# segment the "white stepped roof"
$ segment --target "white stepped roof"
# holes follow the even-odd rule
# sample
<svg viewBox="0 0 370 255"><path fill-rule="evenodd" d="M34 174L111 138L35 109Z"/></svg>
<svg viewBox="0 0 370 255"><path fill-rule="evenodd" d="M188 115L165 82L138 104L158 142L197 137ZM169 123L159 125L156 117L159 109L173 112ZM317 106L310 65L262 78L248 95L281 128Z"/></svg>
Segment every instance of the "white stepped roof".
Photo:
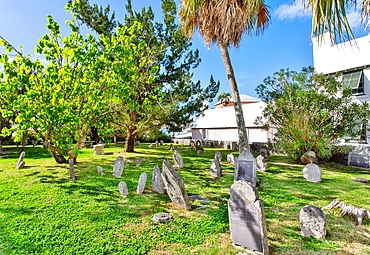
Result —
<svg viewBox="0 0 370 255"><path fill-rule="evenodd" d="M199 117L192 126L192 128L200 129L203 128L237 128L234 106L230 107L225 107L221 108L211 109L204 111L204 116ZM262 116L262 111L266 105L264 102L260 101L255 103L246 104L242 105L245 122L246 127L258 127L258 125L254 124L255 120L256 120L257 116Z"/></svg>
<svg viewBox="0 0 370 255"><path fill-rule="evenodd" d="M239 94L241 102L259 102L262 101L258 99L248 95L244 94L240 94L240 96ZM221 101L217 101L219 102L215 103L215 105L221 104ZM230 102L234 102L234 100L231 96L230 101Z"/></svg>

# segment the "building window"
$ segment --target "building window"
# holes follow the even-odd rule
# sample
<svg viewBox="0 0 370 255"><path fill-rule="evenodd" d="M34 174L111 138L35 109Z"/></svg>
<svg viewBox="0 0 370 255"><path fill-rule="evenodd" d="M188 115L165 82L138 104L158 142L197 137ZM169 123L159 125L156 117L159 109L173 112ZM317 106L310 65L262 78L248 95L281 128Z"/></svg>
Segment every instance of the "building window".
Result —
<svg viewBox="0 0 370 255"><path fill-rule="evenodd" d="M207 130L206 129L202 129L202 138L205 139L207 138L206 133L207 135Z"/></svg>
<svg viewBox="0 0 370 255"><path fill-rule="evenodd" d="M364 87L364 83L363 70L359 70L361 71L356 71L345 73L344 72L342 82L344 87L348 87L352 89L352 94L355 95L365 95Z"/></svg>

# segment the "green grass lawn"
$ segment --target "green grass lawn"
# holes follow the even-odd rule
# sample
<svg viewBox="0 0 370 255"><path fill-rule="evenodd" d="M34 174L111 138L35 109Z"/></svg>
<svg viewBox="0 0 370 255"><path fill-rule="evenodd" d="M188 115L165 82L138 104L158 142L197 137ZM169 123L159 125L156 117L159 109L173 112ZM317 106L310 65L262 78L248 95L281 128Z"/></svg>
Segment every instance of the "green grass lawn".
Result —
<svg viewBox="0 0 370 255"><path fill-rule="evenodd" d="M233 182L233 166L226 162L226 155L231 152L237 155L237 151L223 150L223 176L217 180L210 177L209 169L217 148L206 148L203 156L197 156L196 151L186 146L178 148L183 157L185 167L178 171L185 183L189 195L195 194L210 199L205 209L201 203L192 201L192 211L186 211L172 204L168 196L151 192L151 178L154 165L159 165L161 170L163 160L168 159L173 163L172 154L167 145L159 148L148 148L148 144L143 144L133 153L123 153L123 146L106 146L104 155L93 155L93 149L83 149L78 156L78 162L75 167L77 180L70 182L68 165L58 165L43 148L26 147L26 168L15 170L20 148L4 146L4 152L16 152L0 159L0 254L180 254L236 254L240 251L232 246L229 229L227 205L230 187ZM302 173L303 165L299 165L287 157L271 155L267 172L258 174L261 183L258 189L260 197L264 203L267 226L267 232L270 254L370 254L370 220L366 219L361 226L357 226L349 216L339 217L340 209L334 209L330 212L326 211L328 234L325 241L301 237L299 225L299 210L307 204L323 207L329 204L334 198L359 207L370 209L370 184L365 184L354 181L355 176L370 179L370 170L355 169L335 164L319 164L324 176L321 183L310 183L304 179ZM123 178L112 177L113 163L119 154L132 163L125 167ZM154 225L150 219L157 212L169 212L175 217L171 223ZM143 195L137 195L136 190L139 177L142 172L148 173L148 180ZM128 198L121 198L118 189L118 183L124 179L130 191ZM97 172L97 165L102 166L106 174L101 177ZM135 165L134 159L145 159L138 168Z"/></svg>

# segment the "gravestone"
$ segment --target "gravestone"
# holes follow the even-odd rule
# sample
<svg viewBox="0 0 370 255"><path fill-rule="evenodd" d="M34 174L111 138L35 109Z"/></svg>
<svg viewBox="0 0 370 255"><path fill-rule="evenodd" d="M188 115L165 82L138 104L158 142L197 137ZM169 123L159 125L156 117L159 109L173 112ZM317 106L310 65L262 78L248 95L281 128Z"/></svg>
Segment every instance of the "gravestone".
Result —
<svg viewBox="0 0 370 255"><path fill-rule="evenodd" d="M260 155L262 155L266 161L267 160L269 159L268 150L266 149L261 149L260 151Z"/></svg>
<svg viewBox="0 0 370 255"><path fill-rule="evenodd" d="M175 150L173 156L173 158L175 163L175 167L182 168L184 167L183 161L182 157L177 150Z"/></svg>
<svg viewBox="0 0 370 255"><path fill-rule="evenodd" d="M301 210L299 216L300 221L301 235L305 237L311 237L311 236L321 240L324 240L326 235L326 216L324 212L318 207L310 205L305 205Z"/></svg>
<svg viewBox="0 0 370 255"><path fill-rule="evenodd" d="M76 176L75 178L74 164L74 160L73 158L69 158L68 160L70 173L70 178L71 180L75 180Z"/></svg>
<svg viewBox="0 0 370 255"><path fill-rule="evenodd" d="M232 185L230 191L230 198L228 201L229 220L231 236L232 241L236 247L251 251L255 251L261 254L268 254L268 249L266 229L266 224L263 204L258 195L256 188L247 181L239 180Z"/></svg>
<svg viewBox="0 0 370 255"><path fill-rule="evenodd" d="M219 151L216 151L215 155L219 160L219 162L222 162L222 152L218 150Z"/></svg>
<svg viewBox="0 0 370 255"><path fill-rule="evenodd" d="M348 159L348 165L357 167L366 168L370 168L370 154L369 147L365 146L358 146L353 149L353 150L349 152Z"/></svg>
<svg viewBox="0 0 370 255"><path fill-rule="evenodd" d="M18 169L18 170L24 167L25 164L24 159L25 155L25 151L22 151L20 155L16 165L16 169Z"/></svg>
<svg viewBox="0 0 370 255"><path fill-rule="evenodd" d="M255 187L256 183L256 172L257 168L256 164L256 160L249 150L244 150L239 156L235 163L234 180L234 182L239 180L243 180L252 183Z"/></svg>
<svg viewBox="0 0 370 255"><path fill-rule="evenodd" d="M163 146L164 142L163 140L160 140L160 146Z"/></svg>
<svg viewBox="0 0 370 255"><path fill-rule="evenodd" d="M97 166L97 170L99 174L103 175L106 173L103 172L103 168L101 166Z"/></svg>
<svg viewBox="0 0 370 255"><path fill-rule="evenodd" d="M311 164L307 164L303 170L303 175L306 180L310 182L321 182L322 178L322 173L320 169L316 164L310 163Z"/></svg>
<svg viewBox="0 0 370 255"><path fill-rule="evenodd" d="M116 160L114 161L113 172L113 176L117 177L121 177L123 172L124 166L124 160L122 156L118 156Z"/></svg>
<svg viewBox="0 0 370 255"><path fill-rule="evenodd" d="M187 210L191 209L190 201L183 181L181 177L179 176L177 172L168 160L164 160L163 165L162 175L166 190L172 202L178 205Z"/></svg>
<svg viewBox="0 0 370 255"><path fill-rule="evenodd" d="M147 175L144 171L143 173L141 173L138 184L137 190L137 194L141 195L145 188L146 183L147 179Z"/></svg>
<svg viewBox="0 0 370 255"><path fill-rule="evenodd" d="M137 140L135 143L135 146L140 146L140 141Z"/></svg>
<svg viewBox="0 0 370 255"><path fill-rule="evenodd" d="M141 163L140 159L137 159L135 162L136 167L139 167Z"/></svg>
<svg viewBox="0 0 370 255"><path fill-rule="evenodd" d="M232 164L235 165L235 156L231 153L227 155L227 162Z"/></svg>
<svg viewBox="0 0 370 255"><path fill-rule="evenodd" d="M2 153L3 152L2 141L0 139L0 153Z"/></svg>
<svg viewBox="0 0 370 255"><path fill-rule="evenodd" d="M214 158L214 160L210 168L210 175L215 178L217 178L221 177L222 172L222 168L218 157L217 158L217 154Z"/></svg>
<svg viewBox="0 0 370 255"><path fill-rule="evenodd" d="M128 191L127 184L123 181L121 181L118 185L119 190L122 197L126 197L128 195Z"/></svg>
<svg viewBox="0 0 370 255"><path fill-rule="evenodd" d="M159 144L157 140L156 143L156 147L159 147Z"/></svg>
<svg viewBox="0 0 370 255"><path fill-rule="evenodd" d="M149 148L152 148L153 146L152 142L149 146Z"/></svg>
<svg viewBox="0 0 370 255"><path fill-rule="evenodd" d="M200 156L204 153L204 149L201 147L197 149L197 155Z"/></svg>
<svg viewBox="0 0 370 255"><path fill-rule="evenodd" d="M158 165L155 165L153 170L152 177L152 187L153 191L158 193L160 194L164 194L164 184L162 176L160 172L160 170Z"/></svg>
<svg viewBox="0 0 370 255"><path fill-rule="evenodd" d="M256 159L257 170L260 171L261 171L265 172L266 170L266 163L264 162L265 158L261 155L259 155Z"/></svg>
<svg viewBox="0 0 370 255"><path fill-rule="evenodd" d="M94 155L103 155L104 153L104 144L98 144L93 146L94 151Z"/></svg>
<svg viewBox="0 0 370 255"><path fill-rule="evenodd" d="M152 219L152 220L154 224L163 223L167 223L173 220L173 216L172 215L168 213L165 213L161 212L163 213L158 213L153 216Z"/></svg>

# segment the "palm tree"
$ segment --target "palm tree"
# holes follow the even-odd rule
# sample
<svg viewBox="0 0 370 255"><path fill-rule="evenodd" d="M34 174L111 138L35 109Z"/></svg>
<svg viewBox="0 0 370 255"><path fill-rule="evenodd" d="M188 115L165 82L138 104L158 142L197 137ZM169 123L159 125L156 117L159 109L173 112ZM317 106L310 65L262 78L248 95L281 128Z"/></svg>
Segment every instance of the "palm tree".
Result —
<svg viewBox="0 0 370 255"><path fill-rule="evenodd" d="M218 101L223 104L223 106L227 105L230 101L231 97L231 94L229 93L225 93L227 92L222 91L218 97Z"/></svg>
<svg viewBox="0 0 370 255"><path fill-rule="evenodd" d="M220 49L234 102L234 106L238 130L239 144L239 150L240 154L244 149L249 149L249 145L239 93L233 69L230 58L228 49L233 46L237 48L240 44L243 34L250 34L254 33L257 35L263 32L268 26L270 17L268 9L263 0L181 0L179 15L183 31L187 36L191 37L196 29L204 39L205 45L216 44Z"/></svg>

